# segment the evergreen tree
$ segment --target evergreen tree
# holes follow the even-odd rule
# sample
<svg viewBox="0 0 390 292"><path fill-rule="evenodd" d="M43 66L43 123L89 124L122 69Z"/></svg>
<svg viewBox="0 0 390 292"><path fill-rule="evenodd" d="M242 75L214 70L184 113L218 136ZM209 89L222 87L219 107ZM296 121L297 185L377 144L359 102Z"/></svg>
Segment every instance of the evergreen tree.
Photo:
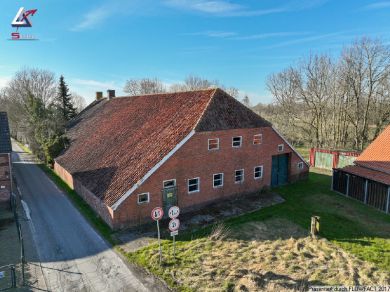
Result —
<svg viewBox="0 0 390 292"><path fill-rule="evenodd" d="M65 122L69 121L70 120L75 117L77 113L76 110L75 106L73 104L72 97L70 93L69 94L69 89L67 85L64 80L64 77L61 75L59 83L58 94L58 106L62 116Z"/></svg>

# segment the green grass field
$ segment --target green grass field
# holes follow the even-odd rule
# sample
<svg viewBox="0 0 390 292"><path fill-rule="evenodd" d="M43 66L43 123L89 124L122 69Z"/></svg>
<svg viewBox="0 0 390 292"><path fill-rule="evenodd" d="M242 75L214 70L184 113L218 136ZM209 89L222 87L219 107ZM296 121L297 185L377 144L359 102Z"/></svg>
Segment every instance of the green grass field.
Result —
<svg viewBox="0 0 390 292"><path fill-rule="evenodd" d="M339 261L353 261L335 257L333 262L343 272L351 270L351 266L364 266L366 262L373 269L377 269L387 274L390 270L390 216L358 202L335 193L330 190L331 177L329 175L311 172L308 180L272 190L283 196L286 201L281 204L273 206L248 214L226 220L223 224L230 234L227 245L221 243L221 249L227 249L231 246L237 244L245 247L247 243L243 243L237 235L253 224L264 225L260 231L270 229L283 231L276 234L282 234L286 232L285 237L289 236L289 230L300 227L304 232L308 232L312 215L320 216L320 237L327 239L328 244L333 244L348 255L353 255L353 259L361 260L361 263L343 267ZM176 270L190 268L184 278L195 276L194 283L207 281L201 278L196 278L201 274L207 274L205 270L198 271L194 276L194 271L206 261L203 257L208 257L196 247L201 245L203 250L208 250L209 255L213 253L213 247L219 245L215 242L208 240L215 226L210 226L196 232L184 234L178 238L178 248L182 251L178 255ZM173 279L171 266L175 265L170 255L162 268L158 267L155 244L127 255L130 260L146 268L167 281L171 286L183 290L190 289L192 283L182 283ZM288 246L288 244L274 236L268 237L270 246L276 241L278 246ZM165 240L163 244L165 250L171 250L171 240ZM271 253L270 258L265 257L264 262L271 258L278 262L278 253ZM276 226L269 222L280 222L280 220L287 223ZM296 267L303 266L305 262L294 262ZM248 249L237 248L242 255ZM212 272L216 275L224 272L217 269ZM329 247L319 248L324 254ZM252 257L248 254L248 259L243 261L243 265ZM233 267L234 260L227 268ZM343 280L335 278L336 283ZM195 290L205 288L196 286ZM372 271L365 274L368 278ZM292 228L286 228L290 223ZM314 252L313 257L319 257ZM220 265L215 261L214 266ZM252 256L255 250L251 249ZM330 285L333 282L325 282ZM252 229L253 233L257 229ZM289 258L289 254L284 257Z"/></svg>

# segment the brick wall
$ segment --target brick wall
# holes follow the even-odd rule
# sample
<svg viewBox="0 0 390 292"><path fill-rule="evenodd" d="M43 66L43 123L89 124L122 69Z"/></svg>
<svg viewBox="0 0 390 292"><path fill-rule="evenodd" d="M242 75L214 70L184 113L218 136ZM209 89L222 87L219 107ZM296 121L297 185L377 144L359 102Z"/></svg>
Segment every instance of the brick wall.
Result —
<svg viewBox="0 0 390 292"><path fill-rule="evenodd" d="M60 177L61 177L62 180L66 182L71 189L74 189L74 184L72 175L60 165L56 162L54 164L54 170L56 174Z"/></svg>
<svg viewBox="0 0 390 292"><path fill-rule="evenodd" d="M113 213L111 208L107 206L98 198L91 192L87 189L76 179L74 179L74 189L100 216L111 228L115 227L113 223Z"/></svg>
<svg viewBox="0 0 390 292"><path fill-rule="evenodd" d="M285 153L290 154L289 175L289 181L293 181L307 177L308 169L306 163L302 170L298 169L298 162L302 161L271 127L253 129L241 129L213 132L203 132L197 133L147 180L126 200L114 212L114 227L124 227L130 224L135 225L150 221L149 217L152 209L157 206L162 206L162 188L164 180L176 179L178 204L184 210L189 210L197 206L203 205L213 201L241 194L256 192L265 187L269 187L271 183L271 176L272 156ZM188 194L187 189L187 179L200 177L200 192ZM213 189L213 177L214 173L224 173L224 184L222 188ZM208 142L209 138L219 138L220 144L219 150L208 151ZM137 195L145 192L150 192L150 202L138 206ZM234 171L238 169L244 169L244 181L241 185L234 182ZM242 148L232 148L232 136L243 136ZM254 167L263 165L263 178L254 180ZM254 134L262 134L262 144L253 146L253 138ZM284 144L284 152L278 152L278 144Z"/></svg>
<svg viewBox="0 0 390 292"><path fill-rule="evenodd" d="M73 178L71 174L60 165L56 161L54 165L54 170L61 178L64 181L83 198L108 225L112 228L114 228L112 219L113 217L112 209L104 204L104 203L91 192L80 183L77 179Z"/></svg>

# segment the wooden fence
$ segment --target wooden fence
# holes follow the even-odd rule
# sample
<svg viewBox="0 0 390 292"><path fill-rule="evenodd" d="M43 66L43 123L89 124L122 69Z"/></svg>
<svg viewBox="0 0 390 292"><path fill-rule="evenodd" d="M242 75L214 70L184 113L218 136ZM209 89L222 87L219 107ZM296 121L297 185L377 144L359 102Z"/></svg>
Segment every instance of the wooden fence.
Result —
<svg viewBox="0 0 390 292"><path fill-rule="evenodd" d="M332 185L332 189L337 192L344 195L355 199L373 207L387 213L390 213L390 186L371 180L358 176L346 173L339 169L334 169L333 172Z"/></svg>
<svg viewBox="0 0 390 292"><path fill-rule="evenodd" d="M310 166L319 168L328 169L330 170L334 168L341 168L348 165L352 165L355 159L361 154L357 152L328 150L326 149L310 148Z"/></svg>

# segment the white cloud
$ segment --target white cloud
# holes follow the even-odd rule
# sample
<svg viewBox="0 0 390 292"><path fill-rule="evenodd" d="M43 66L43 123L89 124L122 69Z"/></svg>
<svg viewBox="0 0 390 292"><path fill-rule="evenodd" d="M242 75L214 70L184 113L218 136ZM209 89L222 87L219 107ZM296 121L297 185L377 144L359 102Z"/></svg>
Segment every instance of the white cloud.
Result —
<svg viewBox="0 0 390 292"><path fill-rule="evenodd" d="M384 1L380 2L376 2L365 6L362 8L368 10L373 10L385 8L389 8L390 6L390 1Z"/></svg>
<svg viewBox="0 0 390 292"><path fill-rule="evenodd" d="M12 78L11 76L0 76L0 88L6 87L8 83Z"/></svg>
<svg viewBox="0 0 390 292"><path fill-rule="evenodd" d="M242 36L240 36L232 38L232 39L237 40L253 40L266 39L278 37L286 37L291 36L306 35L310 33L308 32L277 32L273 33L269 33L257 34Z"/></svg>
<svg viewBox="0 0 390 292"><path fill-rule="evenodd" d="M345 32L334 32L336 33L331 33L325 34L315 35L307 37L301 38L296 39L283 42L273 45L266 47L269 49L284 47L293 45L298 44L315 41L319 40L332 38L345 34Z"/></svg>
<svg viewBox="0 0 390 292"><path fill-rule="evenodd" d="M237 33L228 31L204 31L202 32L187 33L182 35L191 36L204 36L214 38L225 38L232 37L237 35Z"/></svg>
<svg viewBox="0 0 390 292"><path fill-rule="evenodd" d="M89 79L85 79L73 78L68 81L70 87L72 91L84 97L87 102L88 103L92 102L95 98L97 91L102 91L105 96L107 89L113 89L117 91L116 95L118 96L123 95L122 88L123 87L114 81L104 81Z"/></svg>
<svg viewBox="0 0 390 292"><path fill-rule="evenodd" d="M99 7L88 12L83 16L83 20L78 24L74 26L71 30L76 31L80 31L92 28L99 24L108 18L114 13L111 9L107 9L104 7Z"/></svg>
<svg viewBox="0 0 390 292"><path fill-rule="evenodd" d="M263 9L255 9L225 0L164 0L166 5L174 8L191 11L213 15L218 16L257 16L278 13L308 9L322 5L329 0L293 0L279 7L275 7Z"/></svg>
<svg viewBox="0 0 390 292"><path fill-rule="evenodd" d="M217 0L218 1L198 0L169 0L164 3L170 6L180 8L197 11L207 13L214 14L227 13L236 11L242 9L242 6L237 4L233 4L229 2Z"/></svg>
<svg viewBox="0 0 390 292"><path fill-rule="evenodd" d="M74 25L71 29L73 31L82 31L95 28L114 16L120 16L132 14L137 13L145 13L151 9L151 0L134 0L130 1L126 0L105 0L105 2L99 6L96 6L84 14L82 18L78 24Z"/></svg>
<svg viewBox="0 0 390 292"><path fill-rule="evenodd" d="M71 82L79 86L90 87L96 88L99 89L110 89L116 86L117 86L114 81L104 82L95 80L87 79L72 79Z"/></svg>
<svg viewBox="0 0 390 292"><path fill-rule="evenodd" d="M257 40L273 38L282 37L296 36L303 35L307 35L311 33L309 32L279 32L267 33L247 35L239 35L238 33L229 31L204 31L202 32L187 33L182 35L191 36L203 36L213 38L220 38L232 40Z"/></svg>
<svg viewBox="0 0 390 292"><path fill-rule="evenodd" d="M181 9L198 12L215 15L226 16L243 16L260 15L273 13L280 12L280 8L273 9L257 10L251 10L244 6L226 1L222 0L166 0L165 4L171 7Z"/></svg>

